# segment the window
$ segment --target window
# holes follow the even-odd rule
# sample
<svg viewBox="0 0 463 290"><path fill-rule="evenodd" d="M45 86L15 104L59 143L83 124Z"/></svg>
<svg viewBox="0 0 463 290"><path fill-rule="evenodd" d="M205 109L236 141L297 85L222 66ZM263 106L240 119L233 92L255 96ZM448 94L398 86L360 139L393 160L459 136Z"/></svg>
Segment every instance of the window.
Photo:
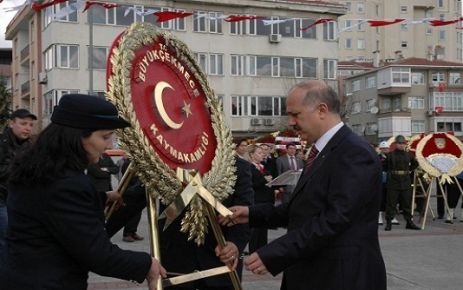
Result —
<svg viewBox="0 0 463 290"><path fill-rule="evenodd" d="M438 0L438 8L443 8L444 6L444 0Z"/></svg>
<svg viewBox="0 0 463 290"><path fill-rule="evenodd" d="M402 5L400 7L400 12L403 13L407 13L408 11L408 6Z"/></svg>
<svg viewBox="0 0 463 290"><path fill-rule="evenodd" d="M278 57L272 57L272 74L271 72L272 77L279 77L280 75L280 58Z"/></svg>
<svg viewBox="0 0 463 290"><path fill-rule="evenodd" d="M403 48L407 48L408 46L408 42L406 41L401 41L401 47Z"/></svg>
<svg viewBox="0 0 463 290"><path fill-rule="evenodd" d="M402 23L401 25L400 23L401 30L407 30L408 28L408 24L406 23Z"/></svg>
<svg viewBox="0 0 463 290"><path fill-rule="evenodd" d="M280 75L283 77L295 77L295 62L294 58L288 57L281 57L280 60Z"/></svg>
<svg viewBox="0 0 463 290"><path fill-rule="evenodd" d="M57 48L57 60L58 58L57 66L63 68L78 68L79 63L78 46L76 45L58 45Z"/></svg>
<svg viewBox="0 0 463 290"><path fill-rule="evenodd" d="M367 22L364 20L357 20L357 30L360 31L365 31L365 27Z"/></svg>
<svg viewBox="0 0 463 290"><path fill-rule="evenodd" d="M44 94L44 101L43 112L45 116L50 116L52 113L55 106L58 105L59 101L63 95L68 94L75 94L79 93L79 90L51 90Z"/></svg>
<svg viewBox="0 0 463 290"><path fill-rule="evenodd" d="M66 15L62 16L60 16L66 13L61 13L71 8L68 7L75 7L76 3L76 0L71 0L65 2L53 5L46 8L45 7L44 18L44 25L45 27L49 25L52 21L69 22L77 22L77 10L73 9L72 12Z"/></svg>
<svg viewBox="0 0 463 290"><path fill-rule="evenodd" d="M196 60L198 64L201 68L204 73L207 73L207 54L205 53L196 53L195 56L196 56Z"/></svg>
<svg viewBox="0 0 463 290"><path fill-rule="evenodd" d="M344 27L345 31L352 31L352 25L351 20L345 20L344 23Z"/></svg>
<svg viewBox="0 0 463 290"><path fill-rule="evenodd" d="M232 116L279 116L286 115L286 97L266 96L232 96Z"/></svg>
<svg viewBox="0 0 463 290"><path fill-rule="evenodd" d="M436 72L432 73L432 84L435 86L442 82L445 82L445 73L443 72Z"/></svg>
<svg viewBox="0 0 463 290"><path fill-rule="evenodd" d="M457 111L463 111L463 93L459 92L434 92L432 95L431 103L430 108L434 108L438 106L442 106L444 109L444 111L456 112Z"/></svg>
<svg viewBox="0 0 463 290"><path fill-rule="evenodd" d="M425 131L425 121L423 120L412 120L411 123L411 132L415 134L420 133L426 132Z"/></svg>
<svg viewBox="0 0 463 290"><path fill-rule="evenodd" d="M323 39L326 40L335 40L336 38L336 22L332 21L334 22L331 22L323 23Z"/></svg>
<svg viewBox="0 0 463 290"><path fill-rule="evenodd" d="M223 14L220 12L194 11L193 31L197 32L222 33Z"/></svg>
<svg viewBox="0 0 463 290"><path fill-rule="evenodd" d="M416 97L409 97L408 100L408 108L413 109L424 109L425 107L425 103L424 105L425 100L424 97L420 97L414 96Z"/></svg>
<svg viewBox="0 0 463 290"><path fill-rule="evenodd" d="M350 12L351 10L352 3L350 2L346 2L345 5L347 12Z"/></svg>
<svg viewBox="0 0 463 290"><path fill-rule="evenodd" d="M446 36L445 35L445 30L439 30L439 40L445 40Z"/></svg>
<svg viewBox="0 0 463 290"><path fill-rule="evenodd" d="M241 55L231 55L231 75L234 76L245 75L245 56Z"/></svg>
<svg viewBox="0 0 463 290"><path fill-rule="evenodd" d="M358 13L362 13L366 12L364 10L364 3L357 3L357 11Z"/></svg>
<svg viewBox="0 0 463 290"><path fill-rule="evenodd" d="M412 72L411 76L412 78L412 84L424 84L424 73L420 72Z"/></svg>
<svg viewBox="0 0 463 290"><path fill-rule="evenodd" d="M450 85L457 84L462 84L462 74L459 72L450 72L449 77L449 83Z"/></svg>
<svg viewBox="0 0 463 290"><path fill-rule="evenodd" d="M400 96L394 96L392 99L392 108L394 112L400 112L402 108L402 104L401 106L402 101Z"/></svg>
<svg viewBox="0 0 463 290"><path fill-rule="evenodd" d="M361 112L361 104L358 100L357 102L353 102L352 105L351 110L351 114L357 114Z"/></svg>
<svg viewBox="0 0 463 290"><path fill-rule="evenodd" d="M381 105L382 103L381 109L385 112L390 112L391 110L392 105L391 102L392 102L391 98L383 98L382 102Z"/></svg>
<svg viewBox="0 0 463 290"><path fill-rule="evenodd" d="M106 62L108 54L108 48L106 47L93 47L93 68L96 69L106 69Z"/></svg>
<svg viewBox="0 0 463 290"><path fill-rule="evenodd" d="M323 62L324 68L324 78L327 79L335 79L336 77L336 60L326 60L326 58Z"/></svg>
<svg viewBox="0 0 463 290"><path fill-rule="evenodd" d="M257 57L255 56L248 56L248 72L247 70L248 75L252 76L256 76L256 67Z"/></svg>
<svg viewBox="0 0 463 290"><path fill-rule="evenodd" d="M359 91L361 88L361 82L360 80L356 80L352 82L352 90L351 90L352 92Z"/></svg>
<svg viewBox="0 0 463 290"><path fill-rule="evenodd" d="M429 27L427 28L426 29L426 34L428 35L432 35L432 29L433 28Z"/></svg>
<svg viewBox="0 0 463 290"><path fill-rule="evenodd" d="M208 74L211 75L223 75L223 55L221 54L210 54L209 57L209 69Z"/></svg>
<svg viewBox="0 0 463 290"><path fill-rule="evenodd" d="M363 39L358 39L357 42L357 49L365 49L365 40Z"/></svg>
<svg viewBox="0 0 463 290"><path fill-rule="evenodd" d="M346 38L345 41L345 48L347 49L351 49L352 47L352 39L350 38Z"/></svg>
<svg viewBox="0 0 463 290"><path fill-rule="evenodd" d="M392 82L398 84L408 84L410 81L410 69L408 68L403 68L393 67L392 70Z"/></svg>
<svg viewBox="0 0 463 290"><path fill-rule="evenodd" d="M44 67L46 71L51 70L54 66L54 46L50 46L44 53Z"/></svg>
<svg viewBox="0 0 463 290"><path fill-rule="evenodd" d="M375 6L375 12L376 16L379 16L379 9L380 11L379 6L377 3Z"/></svg>
<svg viewBox="0 0 463 290"><path fill-rule="evenodd" d="M461 122L437 122L437 131L442 132L447 132L451 131L456 132L461 132L462 130Z"/></svg>
<svg viewBox="0 0 463 290"><path fill-rule="evenodd" d="M256 59L256 72L258 76L271 76L272 74L272 70L271 65L272 67L271 58L268 56L257 56Z"/></svg>
<svg viewBox="0 0 463 290"><path fill-rule="evenodd" d="M366 88L375 88L376 86L376 76L369 76L371 77L367 77L367 81Z"/></svg>
<svg viewBox="0 0 463 290"><path fill-rule="evenodd" d="M370 112L373 107L375 107L376 101L375 99L370 99L366 101L367 107L367 112Z"/></svg>

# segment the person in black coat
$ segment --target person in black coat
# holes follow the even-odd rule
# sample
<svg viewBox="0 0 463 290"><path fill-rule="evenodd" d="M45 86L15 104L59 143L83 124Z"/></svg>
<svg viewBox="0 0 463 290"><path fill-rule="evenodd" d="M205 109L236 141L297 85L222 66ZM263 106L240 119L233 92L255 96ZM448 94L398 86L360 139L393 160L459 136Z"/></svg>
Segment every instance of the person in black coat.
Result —
<svg viewBox="0 0 463 290"><path fill-rule="evenodd" d="M264 154L262 148L256 145L249 145L248 150L249 160L252 164L251 168L253 189L254 191L254 204L261 204L265 203L273 205L275 200L273 189L265 185L272 180L272 176L266 171L264 167L261 163ZM265 227L261 227L252 229L252 233L251 238L249 242L249 252L252 253L261 247L266 245L268 241L268 229Z"/></svg>
<svg viewBox="0 0 463 290"><path fill-rule="evenodd" d="M111 182L111 175L115 175L119 172L119 168L114 162L108 154L103 153L97 163L90 164L87 169L87 174L92 181L97 191L102 192L112 191L113 190Z"/></svg>
<svg viewBox="0 0 463 290"><path fill-rule="evenodd" d="M182 213L166 230L160 232L160 245L163 264L170 271L180 273L189 273L199 270L205 270L216 267L223 266L226 261L220 261L215 253L217 244L211 228L209 227L204 245L198 247L193 241L188 241L188 235L180 231L180 223L184 216ZM237 178L233 194L223 201L224 206L241 205L249 205L253 204L254 195L252 187L252 179L250 169L251 164L242 158L236 157ZM223 227L223 233L228 246L235 248L233 258L238 259L249 241L250 235L250 230L248 225L237 225L229 228ZM222 290L233 289L230 279L228 274L223 274L167 288L170 289L181 289ZM239 261L237 271L240 276L241 273L241 261ZM160 220L159 228L162 229L164 225L164 220Z"/></svg>
<svg viewBox="0 0 463 290"><path fill-rule="evenodd" d="M8 125L0 136L0 268L2 268L5 263L6 247L6 236L8 220L6 204L7 196L7 182L10 172L10 168L16 155L20 154L29 148L31 144L30 138L35 120L37 120L36 116L25 109L18 109L11 114Z"/></svg>
<svg viewBox="0 0 463 290"><path fill-rule="evenodd" d="M118 116L115 106L104 100L92 96L75 94L63 96L52 114L51 123L39 136L36 143L20 158L14 162L9 184L8 205L9 222L7 239L8 243L7 261L4 271L0 275L0 284L2 289L15 290L87 290L88 271L92 271L98 274L142 283L146 278L150 290L155 289L159 275L166 276L165 271L156 260L146 253L123 250L110 242L105 229L103 213L106 195L98 192L84 171L89 164L97 162L111 141L114 129L126 127L130 125Z"/></svg>
<svg viewBox="0 0 463 290"><path fill-rule="evenodd" d="M303 171L289 202L276 206L265 204L248 207L232 207L233 216L229 218L220 218L220 222L225 225L249 222L250 226L287 226L288 233L264 246L245 259L246 268L256 274L264 274L269 272L273 275L284 272L281 289L290 290L333 290L344 289L367 290L386 290L386 273L378 239L377 216L380 204L381 188L381 164L372 147L364 140L354 133L342 122L339 114L340 108L340 101L336 93L323 81L309 80L296 85L290 90L287 99L288 122L308 144L312 146Z"/></svg>

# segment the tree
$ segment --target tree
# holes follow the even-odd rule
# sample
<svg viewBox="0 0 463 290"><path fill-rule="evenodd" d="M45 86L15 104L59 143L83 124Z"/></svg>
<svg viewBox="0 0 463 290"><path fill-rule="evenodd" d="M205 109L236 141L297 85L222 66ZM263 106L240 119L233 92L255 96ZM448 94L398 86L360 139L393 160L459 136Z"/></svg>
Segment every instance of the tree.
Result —
<svg viewBox="0 0 463 290"><path fill-rule="evenodd" d="M6 125L9 118L12 95L10 90L6 87L7 81L6 83L6 78L0 76L0 128L3 132L3 129Z"/></svg>

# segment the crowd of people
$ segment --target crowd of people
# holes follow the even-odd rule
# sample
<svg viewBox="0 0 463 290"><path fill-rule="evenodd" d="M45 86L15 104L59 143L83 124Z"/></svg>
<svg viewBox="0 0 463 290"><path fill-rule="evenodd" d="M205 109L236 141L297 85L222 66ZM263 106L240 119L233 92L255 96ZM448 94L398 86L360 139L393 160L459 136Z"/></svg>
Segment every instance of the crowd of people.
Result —
<svg viewBox="0 0 463 290"><path fill-rule="evenodd" d="M33 143L29 142L30 130L22 136L11 133L17 144L3 161L0 212L1 221L0 252L2 259L0 281L3 289L86 289L89 270L101 275L140 282L147 281L149 289L155 289L159 277L166 277L168 272L185 274L226 264L240 276L242 266L258 275L283 273L282 289L386 289L385 267L379 245L377 221L381 198L381 162L373 148L344 124L340 116L340 100L332 88L322 81L309 80L295 85L288 93L287 102L288 124L311 146L307 156L297 151L295 144L286 144L286 155L275 158L268 144L249 146L245 140L237 140L235 163L237 178L233 195L222 202L234 214L218 218L226 241L225 246L218 246L212 234L207 235L204 245L197 247L180 229L183 212L160 236L162 264L147 253L123 250L111 243L110 238L137 216L146 205L145 190L140 180L133 180L123 199L124 205L105 222L104 209L106 201L120 200L120 194L112 188L108 178L120 170L103 153L109 147L115 129L130 126L127 122L118 116L116 108L109 102L92 96L76 94L63 96L53 112L50 125L41 132ZM176 286L171 289L234 289L228 275L220 275ZM268 187L267 183L288 170L301 173L296 185ZM24 119L32 126L35 116L24 110L13 114L9 130L14 131L15 118ZM287 233L274 241L268 242L267 229L277 227L287 227ZM126 231L125 237L135 238L136 229ZM242 258L248 243L250 255ZM396 213L388 209L387 221ZM274 201L277 196L282 196L281 202Z"/></svg>

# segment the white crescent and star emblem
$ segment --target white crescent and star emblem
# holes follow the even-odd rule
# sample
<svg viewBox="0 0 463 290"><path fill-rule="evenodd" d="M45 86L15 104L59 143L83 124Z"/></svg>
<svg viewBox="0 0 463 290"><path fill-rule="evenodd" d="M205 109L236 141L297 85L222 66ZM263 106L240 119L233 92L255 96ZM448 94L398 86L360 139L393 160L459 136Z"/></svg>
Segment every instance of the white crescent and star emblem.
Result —
<svg viewBox="0 0 463 290"><path fill-rule="evenodd" d="M180 129L183 125L183 120L181 123L177 123L173 121L167 113L164 106L164 103L162 99L162 95L165 88L169 88L173 90L174 90L170 84L164 81L161 81L156 84L154 91L154 98L155 104L162 119L167 126L173 129ZM190 104L187 104L184 100L184 105L182 109L186 115L186 117L189 117L189 115L192 115L190 107Z"/></svg>

